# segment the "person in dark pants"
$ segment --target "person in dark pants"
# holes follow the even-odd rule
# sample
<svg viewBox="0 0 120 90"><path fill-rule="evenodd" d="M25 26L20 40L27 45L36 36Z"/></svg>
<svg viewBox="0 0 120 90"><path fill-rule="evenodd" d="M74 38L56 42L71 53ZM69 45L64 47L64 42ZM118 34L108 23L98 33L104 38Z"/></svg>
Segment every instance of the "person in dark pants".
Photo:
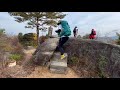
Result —
<svg viewBox="0 0 120 90"><path fill-rule="evenodd" d="M74 37L76 37L78 32L78 30L77 26L76 26L73 31Z"/></svg>
<svg viewBox="0 0 120 90"><path fill-rule="evenodd" d="M58 46L57 46L59 50L61 53L61 59L64 59L65 57L63 47L64 43L66 43L69 38L70 34L71 36L71 31L69 25L67 21L62 20L60 21L59 21L58 25L60 26L58 30L55 32L58 33L59 38L60 37Z"/></svg>
<svg viewBox="0 0 120 90"><path fill-rule="evenodd" d="M68 37L63 37L59 39L59 46L58 47L61 53L61 55L65 55L64 54L63 46L65 42L70 38Z"/></svg>

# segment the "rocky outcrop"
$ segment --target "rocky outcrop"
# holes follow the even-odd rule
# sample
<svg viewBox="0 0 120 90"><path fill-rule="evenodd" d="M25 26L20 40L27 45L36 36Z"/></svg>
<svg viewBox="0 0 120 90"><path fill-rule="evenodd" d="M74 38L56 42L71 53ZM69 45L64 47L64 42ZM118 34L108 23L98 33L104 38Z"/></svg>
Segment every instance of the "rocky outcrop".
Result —
<svg viewBox="0 0 120 90"><path fill-rule="evenodd" d="M92 40L88 40L76 39L72 38L70 39L69 39L67 43L64 46L65 51L68 55L68 64L71 65L76 66L76 70L81 71L83 67L84 69L85 70L89 72L93 72L91 73L92 74L88 73L90 75L85 77L94 77L98 76L99 78L99 76L104 77L112 77L117 78L115 77L120 77L120 46L116 45L109 44L98 41ZM72 65L74 64L70 62L75 62L75 65Z"/></svg>
<svg viewBox="0 0 120 90"><path fill-rule="evenodd" d="M42 66L46 65L47 63L47 61L48 63L53 54L58 44L59 39L57 38L50 38L48 39L43 43L39 45L34 54L34 57L33 58L34 62Z"/></svg>
<svg viewBox="0 0 120 90"><path fill-rule="evenodd" d="M78 72L81 77L111 77L115 78L120 77L120 46L110 44L101 42L100 41L92 40L84 40L75 38L71 38L65 43L64 47L63 47L68 56L68 66L74 67L73 68L74 70ZM44 65L49 61L53 54L58 42L58 38L51 38L49 39L38 47L34 55L34 61L38 63L40 64L38 65Z"/></svg>

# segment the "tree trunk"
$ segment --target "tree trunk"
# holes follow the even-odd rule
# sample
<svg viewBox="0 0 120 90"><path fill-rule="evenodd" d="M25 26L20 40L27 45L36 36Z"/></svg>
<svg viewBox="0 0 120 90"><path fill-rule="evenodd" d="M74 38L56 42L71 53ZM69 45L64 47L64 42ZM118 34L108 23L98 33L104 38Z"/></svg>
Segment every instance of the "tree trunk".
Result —
<svg viewBox="0 0 120 90"><path fill-rule="evenodd" d="M39 43L39 34L38 25L37 27L37 31L36 29L37 35L37 46Z"/></svg>
<svg viewBox="0 0 120 90"><path fill-rule="evenodd" d="M39 29L38 18L37 19L37 24L36 28L37 36L37 45L39 45Z"/></svg>

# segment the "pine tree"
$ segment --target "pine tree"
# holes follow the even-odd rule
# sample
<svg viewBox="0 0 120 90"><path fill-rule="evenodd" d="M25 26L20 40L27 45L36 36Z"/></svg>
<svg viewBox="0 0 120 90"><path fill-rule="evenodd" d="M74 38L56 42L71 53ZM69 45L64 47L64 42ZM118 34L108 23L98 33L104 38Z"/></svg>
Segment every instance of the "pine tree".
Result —
<svg viewBox="0 0 120 90"><path fill-rule="evenodd" d="M27 26L24 27L27 28L32 28L32 29L36 28L37 38L37 44L39 44L39 30L42 30L45 25L52 26L56 27L57 25L57 21L65 17L67 15L62 13L62 12L7 12L12 16L14 16L15 20L16 21L20 23L28 21L27 22Z"/></svg>

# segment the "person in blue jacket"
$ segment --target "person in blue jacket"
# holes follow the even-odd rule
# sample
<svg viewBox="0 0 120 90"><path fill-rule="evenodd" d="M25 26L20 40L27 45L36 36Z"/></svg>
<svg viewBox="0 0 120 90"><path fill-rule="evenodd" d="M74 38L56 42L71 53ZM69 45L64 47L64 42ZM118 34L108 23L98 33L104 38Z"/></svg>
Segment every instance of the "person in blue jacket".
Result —
<svg viewBox="0 0 120 90"><path fill-rule="evenodd" d="M71 30L69 25L67 21L61 20L58 22L59 28L56 32L57 33L58 33L59 38L60 36L58 48L61 53L61 59L65 58L63 47L64 43L66 43L66 42L69 38L69 37L71 34Z"/></svg>

